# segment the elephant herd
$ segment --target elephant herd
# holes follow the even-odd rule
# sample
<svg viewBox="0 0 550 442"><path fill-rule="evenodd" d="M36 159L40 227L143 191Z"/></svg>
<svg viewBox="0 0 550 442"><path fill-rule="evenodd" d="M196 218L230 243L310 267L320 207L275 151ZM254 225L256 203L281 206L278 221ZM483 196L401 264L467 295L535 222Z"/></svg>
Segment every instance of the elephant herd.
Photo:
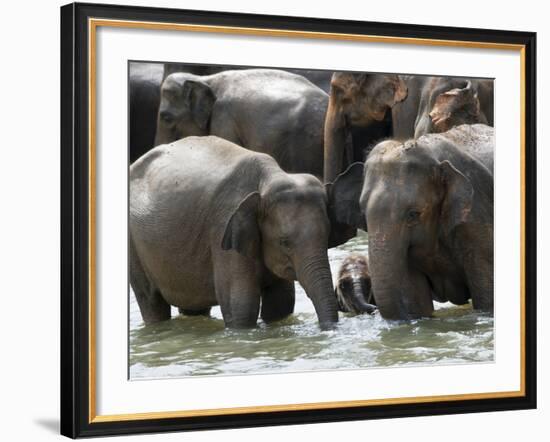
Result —
<svg viewBox="0 0 550 442"><path fill-rule="evenodd" d="M322 330L335 327L340 312L371 313L377 309L385 319L410 319L432 316L434 301L464 304L470 301L475 309L493 312L493 84L491 80L361 73L264 69L233 69L184 65L133 64L130 70L130 174L129 223L130 281L145 324L170 319L172 305L185 315L208 315L212 306L219 305L226 327L240 328L255 326L259 315L265 323L280 320L294 312L295 297L294 280L299 281L313 304ZM354 254L345 259L334 288L327 251L357 235L357 228L368 232L368 257Z"/></svg>

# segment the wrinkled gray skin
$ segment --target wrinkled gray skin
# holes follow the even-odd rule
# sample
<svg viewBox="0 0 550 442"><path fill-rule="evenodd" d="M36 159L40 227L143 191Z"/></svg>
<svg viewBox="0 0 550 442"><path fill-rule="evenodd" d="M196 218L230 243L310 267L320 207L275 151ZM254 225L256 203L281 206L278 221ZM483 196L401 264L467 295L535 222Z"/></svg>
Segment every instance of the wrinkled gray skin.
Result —
<svg viewBox="0 0 550 442"><path fill-rule="evenodd" d="M165 78L172 73L184 71L202 75L216 73L229 68L227 66L209 65L198 65L175 63L161 63L129 62L129 132L130 164L155 146L158 112L161 99L161 85Z"/></svg>
<svg viewBox="0 0 550 442"><path fill-rule="evenodd" d="M197 76L186 73L173 73L164 80L161 90L161 100L157 124L156 145L165 144L187 136L215 135L249 149L271 155L286 172L310 173L322 179L323 171L323 125L328 102L328 95L304 77L279 70L252 69L248 70L227 71L207 76Z"/></svg>
<svg viewBox="0 0 550 442"><path fill-rule="evenodd" d="M203 65L179 63L164 63L164 75L163 80L169 75L173 73L184 72L190 73L196 75L211 75L222 71L231 70L240 70L258 68L256 67L235 66L223 65ZM299 75L304 77L324 91L328 93L330 89L330 83L332 75L332 71L320 70L294 69L284 69L284 71Z"/></svg>
<svg viewBox="0 0 550 442"><path fill-rule="evenodd" d="M340 311L358 314L364 313L373 314L376 310L373 294L371 288L371 279L369 271L368 261L366 256L358 253L352 253L345 258L340 267L335 285L335 293Z"/></svg>
<svg viewBox="0 0 550 442"><path fill-rule="evenodd" d="M433 300L465 305L471 297L475 309L493 311L493 191L492 158L494 146L494 129L485 125L463 125L441 134L431 134L403 143L393 140L382 142L373 149L365 164L364 181L359 203L369 231L369 260L373 291L379 311L385 319L409 319L430 316L433 311Z"/></svg>
<svg viewBox="0 0 550 442"><path fill-rule="evenodd" d="M298 279L313 303L322 328L330 328L338 319L337 307L327 253L330 209L345 216L353 207L347 194L350 178L356 180L363 170L352 168L327 187L310 174L289 174L283 171L271 157L242 148L218 137L187 137L169 145L158 146L136 161L130 169L130 279L144 322L149 323L170 319L170 304L189 314L207 314L211 306L220 305L226 326L235 328L255 326L259 312L264 321L274 321L285 317L293 312L295 298L293 281Z"/></svg>
<svg viewBox="0 0 550 442"><path fill-rule="evenodd" d="M396 104L392 109L392 119L393 133L392 138L403 141L412 138L417 138L428 133L440 133L462 124L474 124L479 123L493 125L494 90L493 81L477 79L441 77L411 76L400 76L407 86L408 94L406 99Z"/></svg>
<svg viewBox="0 0 550 442"><path fill-rule="evenodd" d="M164 81L165 78L174 73L184 72L196 75L211 75L222 71L231 69L233 70L241 68L235 68L230 66L220 65L205 65L199 64L177 63L164 63L164 71L162 80Z"/></svg>

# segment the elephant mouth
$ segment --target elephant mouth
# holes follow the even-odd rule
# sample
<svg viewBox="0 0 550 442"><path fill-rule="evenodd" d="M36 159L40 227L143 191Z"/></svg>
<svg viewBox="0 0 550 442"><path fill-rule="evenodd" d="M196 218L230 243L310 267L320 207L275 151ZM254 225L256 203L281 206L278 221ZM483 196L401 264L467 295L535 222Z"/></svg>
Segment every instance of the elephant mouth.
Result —
<svg viewBox="0 0 550 442"><path fill-rule="evenodd" d="M372 115L373 119L379 122L383 121L385 117L386 113L386 111L384 110L382 111L380 111L376 112Z"/></svg>
<svg viewBox="0 0 550 442"><path fill-rule="evenodd" d="M282 266L275 269L274 270L275 275L283 279L285 279L291 281L297 280L297 276L295 270L291 264L287 264L289 265Z"/></svg>
<svg viewBox="0 0 550 442"><path fill-rule="evenodd" d="M390 320L401 320L408 321L431 317L434 311L431 284L429 279L424 273L418 272L414 272L411 276L411 286L406 289L393 288L374 290L377 302L377 306L383 318ZM388 299L393 299L393 301L384 301Z"/></svg>
<svg viewBox="0 0 550 442"><path fill-rule="evenodd" d="M430 279L424 272L417 272L417 280L415 294L414 296L405 298L405 302L407 309L408 316L412 319L418 319L430 317L433 315L433 287Z"/></svg>

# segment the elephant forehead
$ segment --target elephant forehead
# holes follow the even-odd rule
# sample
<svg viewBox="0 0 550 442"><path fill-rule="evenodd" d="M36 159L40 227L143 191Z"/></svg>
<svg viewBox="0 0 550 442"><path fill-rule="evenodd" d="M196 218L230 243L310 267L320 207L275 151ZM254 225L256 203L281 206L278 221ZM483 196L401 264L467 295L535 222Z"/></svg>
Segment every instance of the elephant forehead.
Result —
<svg viewBox="0 0 550 442"><path fill-rule="evenodd" d="M313 189L304 190L304 189L288 189L273 195L265 201L265 208L267 212L275 211L290 216L294 216L303 211L311 212L313 208L324 209L326 205L324 195Z"/></svg>
<svg viewBox="0 0 550 442"><path fill-rule="evenodd" d="M412 159L403 156L396 158L386 158L368 167L366 176L369 181L373 180L380 181L391 185L412 184L436 180L436 164L432 161L428 163L417 159Z"/></svg>
<svg viewBox="0 0 550 442"><path fill-rule="evenodd" d="M368 268L368 264L365 256L355 254L346 258L341 267L340 272L340 276L344 277L347 275L361 275L368 276L369 269Z"/></svg>
<svg viewBox="0 0 550 442"><path fill-rule="evenodd" d="M368 197L363 204L365 204L365 209L368 213L367 218L375 216L381 216L390 219L396 219L402 216L402 211L412 208L423 211L436 205L439 201L441 197L441 189L436 182L430 175L420 171L416 173L410 169L399 169L396 171L393 170L389 173L385 172L376 176L372 175L368 177L367 185L369 189Z"/></svg>
<svg viewBox="0 0 550 442"><path fill-rule="evenodd" d="M325 197L325 191L323 186L318 179L311 175L305 174L285 174L284 176L280 176L272 179L265 193L262 197L269 204L298 201L302 202L313 201L317 201L320 197L322 201Z"/></svg>

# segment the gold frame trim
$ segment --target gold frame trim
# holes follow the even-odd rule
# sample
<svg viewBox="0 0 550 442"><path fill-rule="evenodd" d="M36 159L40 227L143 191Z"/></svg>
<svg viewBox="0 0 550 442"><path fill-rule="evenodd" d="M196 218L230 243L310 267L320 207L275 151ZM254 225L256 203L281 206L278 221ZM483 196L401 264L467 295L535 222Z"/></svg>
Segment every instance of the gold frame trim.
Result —
<svg viewBox="0 0 550 442"><path fill-rule="evenodd" d="M525 45L515 44L414 38L338 33L329 33L272 29L133 21L89 18L88 22L89 70L89 194L89 325L89 423L125 421L223 415L233 415L262 412L272 412L370 406L452 401L523 397L526 391L525 368L525 296L525 147L525 119L526 95L525 64L526 50ZM394 398L260 406L156 412L104 415L96 414L96 260L96 83L96 31L99 26L108 27L227 34L334 40L377 43L474 48L520 51L520 151L520 195L521 218L520 235L520 390L514 391Z"/></svg>

